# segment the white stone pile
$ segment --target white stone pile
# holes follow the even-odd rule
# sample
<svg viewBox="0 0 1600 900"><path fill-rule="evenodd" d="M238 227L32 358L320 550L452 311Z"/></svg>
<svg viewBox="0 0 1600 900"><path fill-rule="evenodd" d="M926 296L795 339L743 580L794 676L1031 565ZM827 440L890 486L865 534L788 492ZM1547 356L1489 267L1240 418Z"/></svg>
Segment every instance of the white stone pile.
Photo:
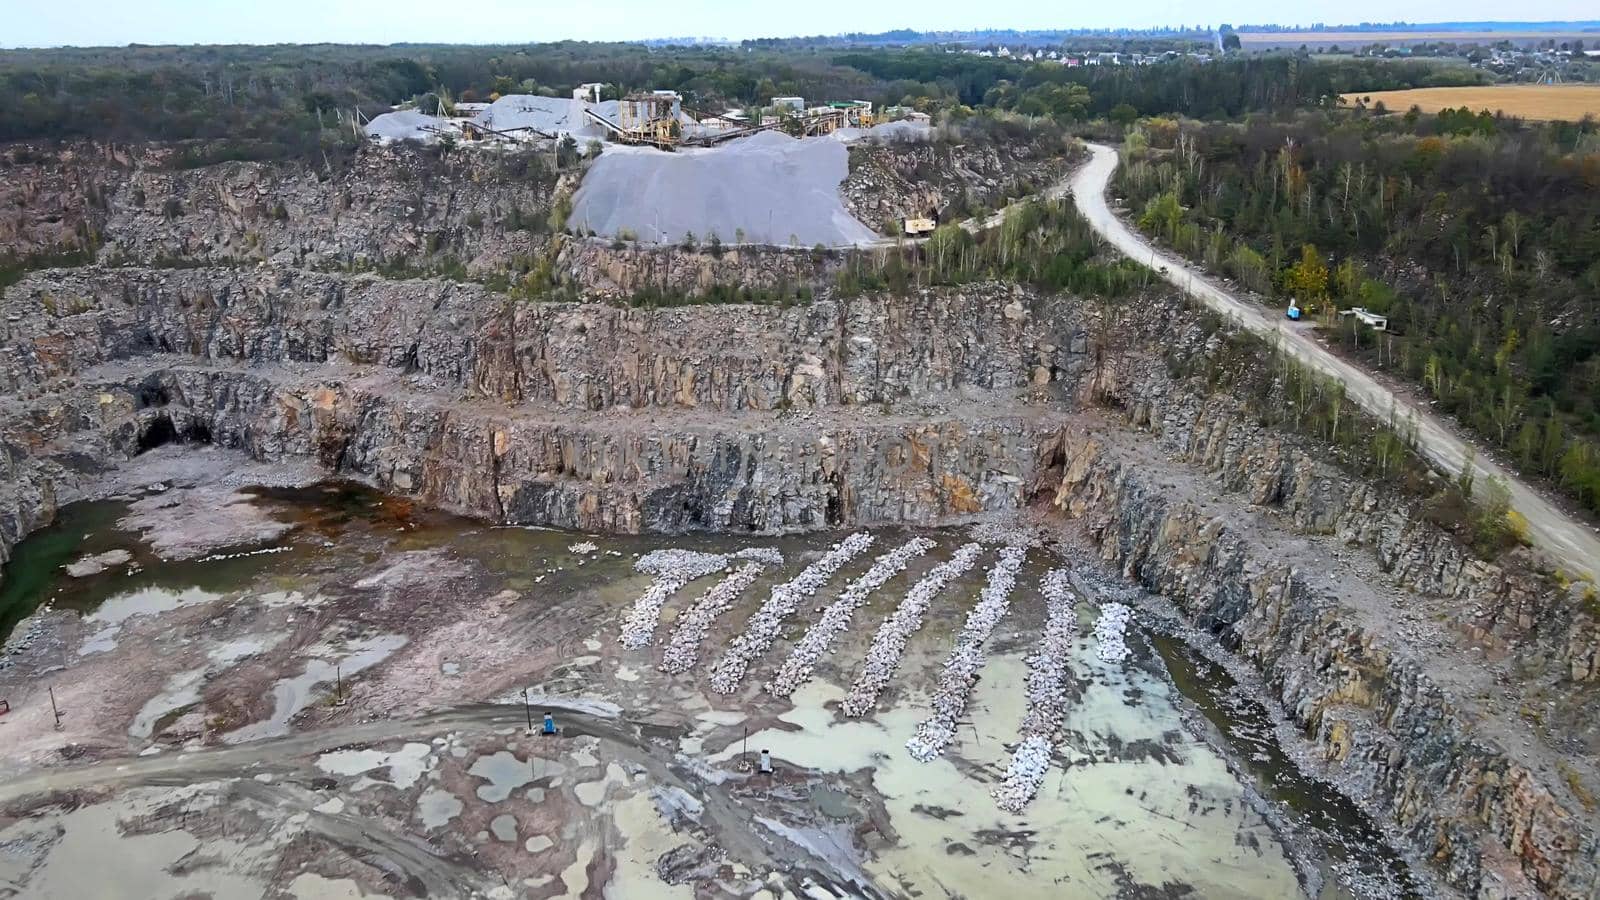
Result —
<svg viewBox="0 0 1600 900"><path fill-rule="evenodd" d="M957 721L964 712L972 688L985 661L982 647L1010 607L1010 595L1015 583L1015 577L1025 558L1026 550L1020 547L1005 547L999 551L999 562L989 570L987 582L977 603L969 613L941 674L932 701L933 713L921 722L905 746L912 757L924 762L933 760L953 738Z"/></svg>
<svg viewBox="0 0 1600 900"><path fill-rule="evenodd" d="M782 554L777 548L763 547L752 547L739 550L732 554L732 558L753 561L774 566L781 566L785 560Z"/></svg>
<svg viewBox="0 0 1600 900"><path fill-rule="evenodd" d="M1132 618L1132 610L1121 603L1111 602L1102 606L1100 615L1095 624L1094 631L1097 643L1097 657L1103 661L1110 662L1120 662L1127 659L1131 652L1125 641L1126 629Z"/></svg>
<svg viewBox="0 0 1600 900"><path fill-rule="evenodd" d="M727 555L673 548L653 550L639 557L634 564L635 570L645 574L679 576L687 580L705 576L724 569L727 565Z"/></svg>
<svg viewBox="0 0 1600 900"><path fill-rule="evenodd" d="M662 671L674 674L685 672L694 667L698 661L699 648L712 622L729 609L740 594L751 585L764 569L760 562L747 562L708 590L692 607L679 618L677 626L666 647L660 667Z"/></svg>
<svg viewBox="0 0 1600 900"><path fill-rule="evenodd" d="M664 603L689 581L726 569L728 557L724 555L677 549L664 549L650 552L635 562L635 570L657 576L635 602L624 620L621 631L621 644L630 649L641 649L649 645L653 639Z"/></svg>
<svg viewBox="0 0 1600 900"><path fill-rule="evenodd" d="M764 687L767 692L780 697L789 697L797 687L809 680L816 663L828 649L836 637L847 628L856 610L865 603L869 595L906 568L913 558L923 555L935 546L932 540L919 537L878 557L867 571L850 584L838 598L824 610L817 622L810 627L775 675Z"/></svg>
<svg viewBox="0 0 1600 900"><path fill-rule="evenodd" d="M1067 571L1054 568L1041 580L1041 592L1045 598L1048 616L1044 631L1034 652L1028 657L1029 672L1026 683L1027 706L1021 729L1023 738L1014 751L1004 782L992 793L1000 807L1009 812L1020 813L1037 793L1048 770L1054 751L1054 738L1065 713L1067 680L1070 674L1068 662L1077 633L1076 597L1071 590Z"/></svg>
<svg viewBox="0 0 1600 900"><path fill-rule="evenodd" d="M951 559L933 568L911 588L893 613L879 626L867 655L865 664L841 707L847 717L860 717L873 710L880 694L895 673L910 636L922 628L923 618L933 599L948 583L971 569L982 551L978 543L968 543L957 550Z"/></svg>
<svg viewBox="0 0 1600 900"><path fill-rule="evenodd" d="M567 549L571 553L578 555L589 555L597 552L599 548L594 542L588 541L583 541L569 545Z"/></svg>
<svg viewBox="0 0 1600 900"><path fill-rule="evenodd" d="M751 618L743 634L734 639L725 655L713 666L711 684L713 690L725 694L733 693L743 681L750 663L766 652L776 638L784 620L794 612L800 601L812 595L841 567L870 546L874 538L863 532L858 532L833 545L824 556L811 564L794 579L774 588L769 598Z"/></svg>

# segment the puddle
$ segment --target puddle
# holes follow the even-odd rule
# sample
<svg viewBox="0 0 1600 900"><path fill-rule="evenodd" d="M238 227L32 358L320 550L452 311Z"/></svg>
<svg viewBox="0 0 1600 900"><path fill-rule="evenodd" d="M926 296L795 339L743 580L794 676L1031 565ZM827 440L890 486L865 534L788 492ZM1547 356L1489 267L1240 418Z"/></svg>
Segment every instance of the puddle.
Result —
<svg viewBox="0 0 1600 900"><path fill-rule="evenodd" d="M274 712L267 720L244 726L224 735L223 740L229 743L240 743L288 733L290 721L318 698L314 692L318 686L333 685L340 678L349 678L381 662L409 641L404 635L381 635L347 642L343 651L331 661L324 658L307 659L305 670L300 675L278 680L274 686Z"/></svg>
<svg viewBox="0 0 1600 900"><path fill-rule="evenodd" d="M505 800L516 789L533 781L535 776L528 762L519 759L509 751L500 751L491 755L479 756L467 773L489 782L477 788L477 796L484 801L495 803Z"/></svg>
<svg viewBox="0 0 1600 900"><path fill-rule="evenodd" d="M424 829L432 830L443 826L463 812L464 805L460 799L447 791L434 787L430 787L419 797L416 809L417 818L422 822Z"/></svg>
<svg viewBox="0 0 1600 900"><path fill-rule="evenodd" d="M433 766L432 745L423 743L408 743L393 752L373 749L347 749L322 754L316 761L317 768L330 774L346 776L363 775L376 769L387 769L389 774L388 783L397 788L405 789L414 785Z"/></svg>

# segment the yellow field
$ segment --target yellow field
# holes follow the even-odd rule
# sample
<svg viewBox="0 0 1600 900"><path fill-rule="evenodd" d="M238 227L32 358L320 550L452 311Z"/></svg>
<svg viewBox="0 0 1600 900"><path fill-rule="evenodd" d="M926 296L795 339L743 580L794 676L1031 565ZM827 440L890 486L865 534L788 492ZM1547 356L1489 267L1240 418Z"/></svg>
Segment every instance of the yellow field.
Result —
<svg viewBox="0 0 1600 900"><path fill-rule="evenodd" d="M1552 39L1558 42L1576 40L1593 41L1600 37L1600 33L1577 31L1479 31L1475 32L1459 31L1401 31L1397 32L1361 31L1344 32L1319 31L1315 32L1238 32L1242 46L1268 47L1297 47L1303 44L1315 47L1336 44L1352 48L1381 42L1394 47L1426 42L1491 43L1506 39L1520 45Z"/></svg>
<svg viewBox="0 0 1600 900"><path fill-rule="evenodd" d="M1394 91L1356 92L1341 95L1346 104L1353 106L1359 98L1370 107L1381 101L1390 111L1399 113L1416 106L1429 113L1446 108L1466 107L1474 112L1486 110L1533 120L1579 120L1588 112L1600 117L1600 84L1540 85L1512 85L1430 88Z"/></svg>

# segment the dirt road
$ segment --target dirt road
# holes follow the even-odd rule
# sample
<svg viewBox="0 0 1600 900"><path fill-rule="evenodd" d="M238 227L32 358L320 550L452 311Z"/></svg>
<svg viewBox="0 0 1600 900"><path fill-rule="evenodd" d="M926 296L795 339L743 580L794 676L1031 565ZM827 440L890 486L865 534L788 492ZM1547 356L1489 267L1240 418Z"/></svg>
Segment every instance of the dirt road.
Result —
<svg viewBox="0 0 1600 900"><path fill-rule="evenodd" d="M1111 147L1088 143L1093 158L1070 177L1071 193L1080 212L1103 238L1131 258L1158 271L1164 279L1245 328L1267 339L1297 360L1345 383L1348 396L1380 420L1388 418L1392 410L1397 421L1415 421L1419 451L1442 472L1453 477L1461 472L1470 448L1446 423L1425 408L1415 406L1383 386L1364 371L1338 357L1320 345L1312 335L1294 329L1277 312L1231 294L1175 256L1159 250L1119 219L1109 208L1105 192L1117 165L1117 152ZM1532 542L1567 571L1600 576L1600 538L1590 526L1565 513L1507 470L1480 455L1475 460L1477 484L1500 478L1508 487L1513 508L1526 517Z"/></svg>

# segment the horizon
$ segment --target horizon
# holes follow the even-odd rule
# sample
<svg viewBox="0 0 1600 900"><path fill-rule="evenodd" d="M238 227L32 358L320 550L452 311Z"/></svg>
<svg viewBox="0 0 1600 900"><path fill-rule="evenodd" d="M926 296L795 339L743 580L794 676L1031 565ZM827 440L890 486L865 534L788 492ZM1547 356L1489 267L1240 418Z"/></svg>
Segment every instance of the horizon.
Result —
<svg viewBox="0 0 1600 900"><path fill-rule="evenodd" d="M13 34L0 48L8 50L91 49L148 47L344 45L374 47L409 45L520 46L570 41L586 43L736 43L755 40L829 39L851 34L878 35L900 31L928 34L1079 32L1087 36L1125 32L1179 33L1221 27L1332 31L1389 26L1415 28L1472 25L1600 28L1591 8L1571 0L1545 0L1535 5L1539 13L1514 19L1475 14L1474 0L1446 7L1432 0L1414 5L1419 15L1402 15L1390 5L1342 6L1294 20L1274 21L1277 8L1263 0L1198 7L1156 2L1076 14L1077 21L1050 22L1029 4L1010 0L985 5L984 19L1010 18L1009 24L963 20L951 4L933 3L917 26L896 19L898 11L865 10L833 0L813 4L803 26L785 31L782 20L726 0L709 0L687 15L662 17L656 8L628 2L565 18L552 28L549 17L530 20L529 10L503 0L487 0L473 16L457 17L430 7L380 4L373 0L314 5L306 0L285 0L271 8L216 9L195 0L154 0L133 11L121 4L89 4L104 10L87 16L82 9L50 8L13 23ZM1448 17L1425 14L1434 7L1449 9ZM1363 8L1383 15L1362 15Z"/></svg>

